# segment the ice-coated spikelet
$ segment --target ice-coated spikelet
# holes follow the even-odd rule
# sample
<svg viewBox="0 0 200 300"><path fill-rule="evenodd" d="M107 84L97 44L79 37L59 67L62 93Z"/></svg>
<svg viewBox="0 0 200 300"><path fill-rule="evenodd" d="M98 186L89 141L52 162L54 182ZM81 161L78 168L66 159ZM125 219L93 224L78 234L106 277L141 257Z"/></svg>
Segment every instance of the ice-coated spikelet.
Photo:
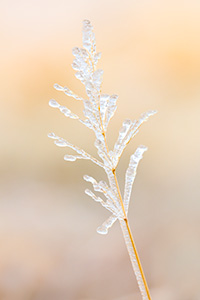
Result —
<svg viewBox="0 0 200 300"><path fill-rule="evenodd" d="M79 117L75 114L70 111L67 107L61 105L56 101L52 99L52 100L49 101L49 105L54 108L58 108L65 116L73 119L79 119Z"/></svg>
<svg viewBox="0 0 200 300"><path fill-rule="evenodd" d="M105 114L104 130L107 131L107 129L109 122L114 115L115 111L116 111L117 107L116 103L118 98L118 95L114 94L110 96L108 101L107 108Z"/></svg>
<svg viewBox="0 0 200 300"><path fill-rule="evenodd" d="M147 147L142 145L138 147L133 155L131 155L129 165L127 169L125 179L124 198L124 206L126 214L128 213L128 210L130 199L132 188L136 175L137 168L140 160L142 159L143 155L144 152L147 151Z"/></svg>
<svg viewBox="0 0 200 300"><path fill-rule="evenodd" d="M77 95L68 88L67 87L63 87L58 84L54 84L54 88L58 91L61 91L65 93L66 95L71 97L77 100L79 100L83 101L83 98Z"/></svg>
<svg viewBox="0 0 200 300"><path fill-rule="evenodd" d="M92 26L90 21L88 20L84 20L83 23L83 46L92 56L96 51L96 45L95 36L93 30L93 26Z"/></svg>
<svg viewBox="0 0 200 300"><path fill-rule="evenodd" d="M138 121L134 120L134 121L129 120L125 120L123 123L122 128L120 129L118 138L114 146L114 150L112 151L113 161L114 167L116 167L121 156L124 150L131 140L138 132L140 127L144 122L148 120L148 118L158 112L156 111L149 111L141 115L140 119Z"/></svg>

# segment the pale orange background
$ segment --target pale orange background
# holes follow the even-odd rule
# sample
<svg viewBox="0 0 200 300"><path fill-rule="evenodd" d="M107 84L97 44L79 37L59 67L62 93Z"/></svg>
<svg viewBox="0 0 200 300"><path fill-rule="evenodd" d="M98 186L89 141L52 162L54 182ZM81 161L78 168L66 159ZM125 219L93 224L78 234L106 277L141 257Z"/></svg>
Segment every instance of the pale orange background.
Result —
<svg viewBox="0 0 200 300"><path fill-rule="evenodd" d="M98 50L102 52L100 67L104 69L103 91L110 94L115 93L119 95L118 109L108 132L109 144L112 148L122 121L126 118L138 118L142 112L155 108L160 112L144 124L136 138L128 147L118 168L118 179L123 190L124 175L130 156L141 143L149 147L139 167L129 212L130 223L150 289L153 300L200 300L200 286L200 123L200 2L196 0L180 1L145 0L141 1L115 1L23 0L0 0L0 34L1 38L0 75L1 88L0 93L0 135L1 139L0 156L0 300L141 300L119 226L115 224L107 236L97 235L96 228L107 218L108 213L84 194L84 189L90 186L81 178L85 174L92 175L99 180L106 178L103 172L86 160L69 164L63 160L64 154L73 152L57 148L47 137L47 133L52 131L95 155L94 135L75 120L68 119L47 105L50 98L54 98L82 117L82 104L54 90L52 85L56 82L65 85L84 97L85 93L80 83L75 77L71 65L73 58L71 51L72 47L81 45L82 19L90 19L95 29Z"/></svg>

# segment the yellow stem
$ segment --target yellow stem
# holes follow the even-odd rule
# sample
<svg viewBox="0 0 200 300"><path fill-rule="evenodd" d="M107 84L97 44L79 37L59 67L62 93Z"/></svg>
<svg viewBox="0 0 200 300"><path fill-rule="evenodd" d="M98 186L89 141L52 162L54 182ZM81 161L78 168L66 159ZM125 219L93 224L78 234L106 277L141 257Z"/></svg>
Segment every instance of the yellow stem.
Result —
<svg viewBox="0 0 200 300"><path fill-rule="evenodd" d="M149 290L145 276L143 270L138 253L133 238L128 222L127 216L125 210L124 205L121 194L119 186L116 175L116 171L115 169L111 172L113 172L114 177L117 189L119 196L121 206L123 211L124 217L124 219L126 226L128 232L129 238L131 242L132 247L138 266L142 279L144 287L146 292L147 298L144 299L152 300L151 299L151 298ZM131 254L130 256L131 262L133 263L132 259L131 258ZM137 276L136 277L138 280ZM128 245L127 246L128 248Z"/></svg>
<svg viewBox="0 0 200 300"><path fill-rule="evenodd" d="M148 299L149 300L151 300L150 292L148 287L147 283L143 270L140 260L137 250L135 243L133 239L133 237L128 223L128 219L124 219L129 235L131 242L135 255L138 265L142 278L143 282L146 292Z"/></svg>

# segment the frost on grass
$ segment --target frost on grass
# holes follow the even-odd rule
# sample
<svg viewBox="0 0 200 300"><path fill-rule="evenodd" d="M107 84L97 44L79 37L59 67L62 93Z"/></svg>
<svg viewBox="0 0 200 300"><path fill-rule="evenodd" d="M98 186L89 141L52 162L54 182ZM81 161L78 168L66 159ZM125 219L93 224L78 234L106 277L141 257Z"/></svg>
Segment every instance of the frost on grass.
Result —
<svg viewBox="0 0 200 300"><path fill-rule="evenodd" d="M91 161L104 169L108 178L108 184L104 181L97 182L92 176L85 175L84 179L92 184L94 191L102 193L104 199L96 195L90 190L86 188L85 193L91 197L94 201L98 202L111 213L110 217L97 229L97 233L106 234L109 228L114 224L116 220L122 220L127 218L129 204L131 196L132 187L136 174L136 172L139 162L142 159L143 153L148 149L144 146L140 146L131 157L129 165L126 172L125 179L124 197L122 198L120 194L118 184L116 180L115 171L121 156L124 150L131 140L137 133L141 125L152 115L157 111L149 111L141 115L140 120L131 120L127 119L123 123L113 150L109 150L107 144L107 139L106 135L109 123L115 112L117 107L117 102L118 96L114 94L110 95L101 92L102 88L103 74L103 70L97 67L98 62L101 57L101 53L96 51L96 42L93 27L89 20L83 21L83 48L75 47L71 50L74 57L72 67L75 71L75 75L85 87L87 96L86 99L79 96L67 87L63 87L55 83L54 88L59 91L63 92L68 96L82 102L84 107L83 112L85 119L81 119L68 108L60 104L56 101L52 99L49 103L51 107L56 108L67 117L73 119L77 120L94 132L96 138L94 144L97 149L99 160L78 147L53 133L48 135L54 142L57 146L70 148L76 152L76 155L65 155L64 160L72 162L81 159L86 159Z"/></svg>

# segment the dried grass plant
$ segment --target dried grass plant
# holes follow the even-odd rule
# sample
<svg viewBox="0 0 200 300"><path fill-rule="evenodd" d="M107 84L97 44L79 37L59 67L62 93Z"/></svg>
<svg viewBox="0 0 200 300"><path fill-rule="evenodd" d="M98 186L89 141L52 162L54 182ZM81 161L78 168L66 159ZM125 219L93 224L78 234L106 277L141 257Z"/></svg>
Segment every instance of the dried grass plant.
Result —
<svg viewBox="0 0 200 300"><path fill-rule="evenodd" d="M132 188L139 162L147 148L143 145L138 147L133 155L131 155L130 160L125 176L125 184L123 196L120 190L116 174L116 170L119 161L126 147L132 139L137 133L142 124L152 115L157 111L149 111L143 114L139 120L125 120L119 132L118 138L114 146L113 150L109 150L107 143L107 130L109 122L113 116L117 108L116 103L118 96L114 94L110 96L101 92L103 70L97 68L98 61L101 57L101 53L97 52L94 32L90 21L84 19L83 24L83 48L74 47L72 51L75 58L72 64L73 69L76 70L75 76L84 84L88 99L84 99L73 92L67 87L63 87L57 84L54 85L55 89L63 92L67 95L83 103L84 107L83 112L85 117L84 121L66 107L61 105L56 100L50 100L49 105L60 110L66 117L76 119L95 133L95 145L100 161L81 149L51 132L48 136L53 139L56 145L62 147L69 147L75 151L78 155L65 155L64 159L68 161L74 161L78 159L83 159L90 160L105 170L109 182L102 181L98 182L92 177L85 174L84 179L93 185L94 191L103 193L104 199L96 195L90 190L86 188L85 193L108 210L110 211L111 215L101 226L97 228L97 232L101 234L106 234L111 226L118 220L122 230L125 242L140 291L143 300L151 299L150 293L135 244L129 225L128 216L128 211Z"/></svg>

